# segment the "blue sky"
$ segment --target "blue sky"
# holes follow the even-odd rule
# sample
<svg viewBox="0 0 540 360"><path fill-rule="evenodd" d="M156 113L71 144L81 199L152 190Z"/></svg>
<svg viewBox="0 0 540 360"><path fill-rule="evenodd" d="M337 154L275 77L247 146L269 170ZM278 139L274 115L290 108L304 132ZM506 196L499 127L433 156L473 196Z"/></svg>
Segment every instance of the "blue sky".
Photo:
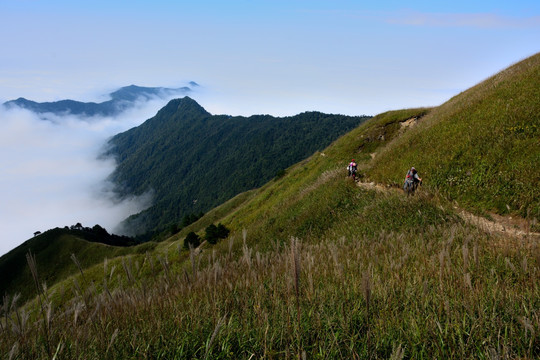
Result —
<svg viewBox="0 0 540 360"><path fill-rule="evenodd" d="M153 86L174 86L189 80L197 81L205 89L195 98L212 113L238 114L267 113L281 115L313 110L351 114L375 114L389 109L438 104L515 62L540 51L540 1L459 1L445 2L423 1L280 1L66 1L0 0L0 49L0 101L21 96L42 101L69 98L92 100L111 89L130 84Z"/></svg>

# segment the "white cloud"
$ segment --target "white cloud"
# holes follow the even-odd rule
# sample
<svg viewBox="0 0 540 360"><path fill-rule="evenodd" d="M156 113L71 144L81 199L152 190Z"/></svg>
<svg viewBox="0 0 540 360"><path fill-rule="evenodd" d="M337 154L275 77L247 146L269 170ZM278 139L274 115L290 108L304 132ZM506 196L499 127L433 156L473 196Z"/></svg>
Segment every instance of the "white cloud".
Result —
<svg viewBox="0 0 540 360"><path fill-rule="evenodd" d="M387 23L414 26L441 27L473 28L494 29L517 29L540 28L540 16L516 17L499 15L492 13L431 13L409 11L399 13L386 19Z"/></svg>
<svg viewBox="0 0 540 360"><path fill-rule="evenodd" d="M0 257L32 236L34 231L44 231L51 228L74 224L80 221L85 227L99 224L112 232L118 223L130 215L140 211L149 205L151 200L148 195L130 198L119 201L112 190L112 184L105 182L116 166L113 159L98 159L106 141L110 136L138 125L155 114L167 101L162 99L157 99L143 104L143 103L115 118L109 117L80 118L73 116L47 116L52 121L45 121L29 111L20 109L6 109L0 105Z"/></svg>

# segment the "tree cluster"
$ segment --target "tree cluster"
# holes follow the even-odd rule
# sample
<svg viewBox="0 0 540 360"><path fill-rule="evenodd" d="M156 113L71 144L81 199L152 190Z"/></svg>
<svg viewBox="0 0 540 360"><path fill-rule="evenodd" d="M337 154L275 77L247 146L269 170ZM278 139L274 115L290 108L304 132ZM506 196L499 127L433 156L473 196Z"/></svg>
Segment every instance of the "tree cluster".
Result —
<svg viewBox="0 0 540 360"><path fill-rule="evenodd" d="M213 224L209 225L205 230L204 240L213 245L217 243L219 240L227 238L230 232L230 231L227 227L220 223L217 226ZM184 248L188 249L190 247L194 248L198 247L201 243L201 238L194 232L189 232L184 240Z"/></svg>
<svg viewBox="0 0 540 360"><path fill-rule="evenodd" d="M84 227L81 223L77 223L77 224L69 226L65 226L64 230L71 234L81 237L88 241L93 242L97 242L109 245L118 246L133 246L140 243L134 238L122 235L109 234L107 230L101 226L97 224L92 227Z"/></svg>
<svg viewBox="0 0 540 360"><path fill-rule="evenodd" d="M211 244L215 244L221 239L226 239L231 231L222 224L220 222L217 226L213 224L209 225L205 230L205 239Z"/></svg>

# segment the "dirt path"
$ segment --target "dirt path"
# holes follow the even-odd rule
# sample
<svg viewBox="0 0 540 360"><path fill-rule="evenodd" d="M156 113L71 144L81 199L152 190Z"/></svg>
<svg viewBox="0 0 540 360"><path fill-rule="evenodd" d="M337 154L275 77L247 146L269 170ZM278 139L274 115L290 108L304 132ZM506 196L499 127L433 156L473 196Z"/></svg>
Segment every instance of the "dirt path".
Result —
<svg viewBox="0 0 540 360"><path fill-rule="evenodd" d="M472 214L463 210L459 210L459 214L464 220L477 226L482 229L491 233L499 233L508 235L519 238L533 238L540 239L540 233L529 231L530 226L525 219L515 219L512 217L505 217L494 214L489 215L494 219L493 221L483 217Z"/></svg>
<svg viewBox="0 0 540 360"><path fill-rule="evenodd" d="M502 234L521 239L526 238L531 239L540 240L540 233L530 231L530 223L528 223L526 219L501 216L494 214L488 214L493 220L478 216L457 207L454 207L462 219L488 232ZM402 192L402 190L395 187L391 187L371 182L357 182L357 186L369 190L374 190L380 192Z"/></svg>
<svg viewBox="0 0 540 360"><path fill-rule="evenodd" d="M368 190L375 190L381 192L386 192L390 191L397 190L396 188L388 187L381 184L377 184L373 182L368 182L370 183L364 182L357 182L357 186L361 187Z"/></svg>

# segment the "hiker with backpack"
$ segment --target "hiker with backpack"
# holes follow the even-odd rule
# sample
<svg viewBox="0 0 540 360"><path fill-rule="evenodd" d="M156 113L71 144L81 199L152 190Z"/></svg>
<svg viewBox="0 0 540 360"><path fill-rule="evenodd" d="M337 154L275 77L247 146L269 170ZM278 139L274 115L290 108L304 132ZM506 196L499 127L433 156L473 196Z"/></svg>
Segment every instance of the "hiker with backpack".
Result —
<svg viewBox="0 0 540 360"><path fill-rule="evenodd" d="M404 191L409 195L409 194L413 194L416 189L418 185L422 183L422 180L418 175L417 171L414 166L408 171L406 175L405 180L403 187Z"/></svg>
<svg viewBox="0 0 540 360"><path fill-rule="evenodd" d="M352 176L353 178L353 180L355 180L357 169L357 164L355 161L355 159L352 159L352 160L347 167L348 172L348 176Z"/></svg>

